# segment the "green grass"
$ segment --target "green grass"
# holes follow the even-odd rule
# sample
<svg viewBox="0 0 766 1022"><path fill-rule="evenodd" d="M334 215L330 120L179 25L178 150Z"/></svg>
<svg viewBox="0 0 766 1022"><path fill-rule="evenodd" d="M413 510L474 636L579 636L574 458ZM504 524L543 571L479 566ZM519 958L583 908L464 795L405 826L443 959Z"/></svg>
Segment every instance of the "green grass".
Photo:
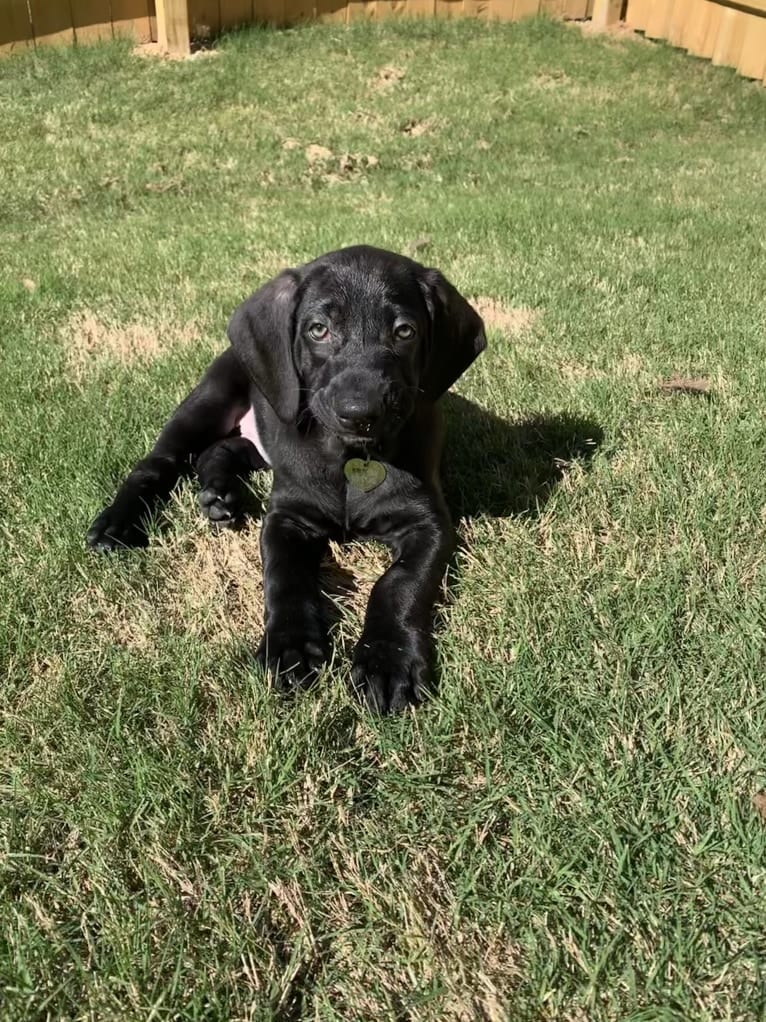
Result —
<svg viewBox="0 0 766 1022"><path fill-rule="evenodd" d="M766 1017L766 828L750 801L766 785L764 667L766 604L766 90L661 45L587 38L545 21L516 25L429 22L241 34L224 40L217 55L182 63L150 62L117 45L10 58L0 64L0 715L0 1016L3 1022L44 1019L155 1020L746 1020ZM100 560L83 549L85 527L224 339L226 316L245 295L280 268L355 241L413 252L442 269L465 294L494 298L528 325L492 327L489 348L457 389L496 418L471 426L454 413L448 483L464 540L439 624L441 695L418 713L385 722L363 715L347 696L340 655L318 689L288 706L275 699L247 658L260 632L257 534L208 540L184 491L169 531L145 553ZM656 383L674 374L705 377L708 396L661 392ZM361 599L350 596L338 632L344 643L358 630ZM304 150L314 143L334 154L310 165ZM366 552L350 557L364 589Z"/></svg>

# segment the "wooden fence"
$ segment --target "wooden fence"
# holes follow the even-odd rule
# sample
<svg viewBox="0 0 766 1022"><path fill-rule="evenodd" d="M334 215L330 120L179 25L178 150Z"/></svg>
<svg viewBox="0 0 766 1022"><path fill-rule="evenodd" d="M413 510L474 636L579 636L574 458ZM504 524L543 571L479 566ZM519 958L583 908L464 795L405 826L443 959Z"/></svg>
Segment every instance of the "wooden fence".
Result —
<svg viewBox="0 0 766 1022"><path fill-rule="evenodd" d="M209 38L224 29L255 22L285 25L308 19L330 20L345 23L362 19L380 19L392 16L427 16L495 18L505 20L516 20L541 13L577 20L590 16L595 0L155 0L0 0L0 52L18 50L51 43L79 43L129 34L139 42L157 41L163 49L188 53L190 40Z"/></svg>
<svg viewBox="0 0 766 1022"><path fill-rule="evenodd" d="M48 43L80 43L126 33L140 42L156 41L163 50L180 53L188 52L191 39L206 39L226 28L257 21L282 25L315 18L344 22L408 15L516 20L541 13L571 19L592 18L599 28L624 19L628 26L654 39L664 39L694 55L711 59L714 63L735 67L742 75L766 81L766 0L0 0L0 51L21 49Z"/></svg>
<svg viewBox="0 0 766 1022"><path fill-rule="evenodd" d="M22 50L39 44L60 43L67 44L88 42L120 35L128 35L140 42L157 41L155 0L0 0L0 51Z"/></svg>
<svg viewBox="0 0 766 1022"><path fill-rule="evenodd" d="M766 81L766 0L725 0L719 3L712 0L629 0L625 17L627 24L652 39L663 39L695 56L711 59L713 63L733 67L744 76Z"/></svg>
<svg viewBox="0 0 766 1022"><path fill-rule="evenodd" d="M541 13L572 19L588 18L595 0L155 0L114 0L0 0L0 51L15 50L51 43L79 43L126 34L141 42L154 41L172 51L188 51L190 39L207 39L224 29L255 22L284 25L310 19L331 20L345 23L362 19L380 19L392 16L427 16L495 18L505 20L516 20Z"/></svg>

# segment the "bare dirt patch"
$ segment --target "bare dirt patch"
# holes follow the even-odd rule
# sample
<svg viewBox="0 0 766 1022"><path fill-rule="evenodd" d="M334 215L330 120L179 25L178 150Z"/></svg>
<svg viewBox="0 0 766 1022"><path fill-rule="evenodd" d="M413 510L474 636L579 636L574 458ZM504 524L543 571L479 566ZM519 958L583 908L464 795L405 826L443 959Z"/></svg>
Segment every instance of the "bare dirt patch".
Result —
<svg viewBox="0 0 766 1022"><path fill-rule="evenodd" d="M396 66L388 65L379 69L371 82L372 89L381 90L386 90L397 86L406 77L406 70Z"/></svg>
<svg viewBox="0 0 766 1022"><path fill-rule="evenodd" d="M352 153L346 152L337 156L328 148L320 145L312 144L305 149L305 154L308 164L307 178L320 180L327 184L344 184L362 181L368 172L379 166L379 159L375 154Z"/></svg>
<svg viewBox="0 0 766 1022"><path fill-rule="evenodd" d="M318 144L311 144L306 147L305 151L305 156L310 166L333 159L334 155L331 149Z"/></svg>
<svg viewBox="0 0 766 1022"><path fill-rule="evenodd" d="M754 808L759 815L762 821L766 824L766 789L755 794L752 799L752 803Z"/></svg>
<svg viewBox="0 0 766 1022"><path fill-rule="evenodd" d="M535 324L539 317L538 311L525 306L508 306L493 298L485 296L479 296L471 300L473 305L482 317L487 327L493 329L516 336L530 330Z"/></svg>
<svg viewBox="0 0 766 1022"><path fill-rule="evenodd" d="M74 313L60 330L70 379L78 385L105 365L114 365L125 368L150 363L171 351L200 341L201 333L196 324L191 323L181 326L164 322L151 323L142 321L126 324L118 324L86 308Z"/></svg>
<svg viewBox="0 0 766 1022"><path fill-rule="evenodd" d="M540 89L547 90L553 89L568 85L572 82L570 78L563 70L557 69L543 71L535 75L532 81L535 86Z"/></svg>
<svg viewBox="0 0 766 1022"><path fill-rule="evenodd" d="M412 241L407 247L407 252L412 258L417 258L429 248L430 248L433 243L433 238L429 235L424 235Z"/></svg>
<svg viewBox="0 0 766 1022"><path fill-rule="evenodd" d="M674 376L662 381L658 385L658 389L661 393L668 394L681 394L693 396L709 396L711 392L712 388L710 380L703 377L690 377Z"/></svg>
<svg viewBox="0 0 766 1022"><path fill-rule="evenodd" d="M651 45L653 41L648 38L643 34L635 31L623 22L618 22L602 28L597 27L592 21L568 21L564 23L580 31L583 35L588 36L602 37L611 42L619 43L636 42Z"/></svg>
<svg viewBox="0 0 766 1022"><path fill-rule="evenodd" d="M220 51L207 47L201 47L188 54L175 54L166 52L156 43L149 42L136 45L131 52L133 56L145 59L152 59L172 62L198 60L220 56Z"/></svg>
<svg viewBox="0 0 766 1022"><path fill-rule="evenodd" d="M401 133L413 138L421 137L421 136L432 133L435 127L435 123L433 119L420 120L416 119L408 119L400 128Z"/></svg>

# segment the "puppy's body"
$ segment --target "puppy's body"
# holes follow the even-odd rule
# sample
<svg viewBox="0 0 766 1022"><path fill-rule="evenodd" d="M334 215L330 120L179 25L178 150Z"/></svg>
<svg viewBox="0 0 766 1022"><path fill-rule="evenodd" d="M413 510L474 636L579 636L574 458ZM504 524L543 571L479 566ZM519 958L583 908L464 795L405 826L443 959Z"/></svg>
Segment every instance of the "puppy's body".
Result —
<svg viewBox="0 0 766 1022"><path fill-rule="evenodd" d="M430 686L432 663L431 617L440 582L453 547L453 531L437 479L443 433L437 400L486 345L481 319L442 276L403 257L364 246L333 253L274 279L239 308L228 325L232 347L215 360L201 382L171 418L150 455L131 472L112 504L93 522L87 541L99 550L145 543L144 516L170 492L187 465L194 464L201 482L200 507L215 524L235 524L241 516L242 478L253 470L271 467L275 477L261 536L267 627L257 655L284 689L308 683L327 656L327 634L320 607L318 568L329 539L375 537L391 547L394 562L373 589L352 672L355 688L371 708L386 712L420 700ZM362 483L347 471L351 459L375 463L375 478Z"/></svg>

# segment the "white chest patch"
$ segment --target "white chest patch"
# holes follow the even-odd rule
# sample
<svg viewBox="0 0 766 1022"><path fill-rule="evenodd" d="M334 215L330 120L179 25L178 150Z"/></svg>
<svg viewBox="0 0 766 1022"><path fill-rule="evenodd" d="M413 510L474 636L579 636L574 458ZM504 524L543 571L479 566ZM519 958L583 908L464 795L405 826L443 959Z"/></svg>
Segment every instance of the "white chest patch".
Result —
<svg viewBox="0 0 766 1022"><path fill-rule="evenodd" d="M253 407L251 407L240 421L239 426L242 437L247 438L256 448L267 465L272 465L259 435Z"/></svg>

